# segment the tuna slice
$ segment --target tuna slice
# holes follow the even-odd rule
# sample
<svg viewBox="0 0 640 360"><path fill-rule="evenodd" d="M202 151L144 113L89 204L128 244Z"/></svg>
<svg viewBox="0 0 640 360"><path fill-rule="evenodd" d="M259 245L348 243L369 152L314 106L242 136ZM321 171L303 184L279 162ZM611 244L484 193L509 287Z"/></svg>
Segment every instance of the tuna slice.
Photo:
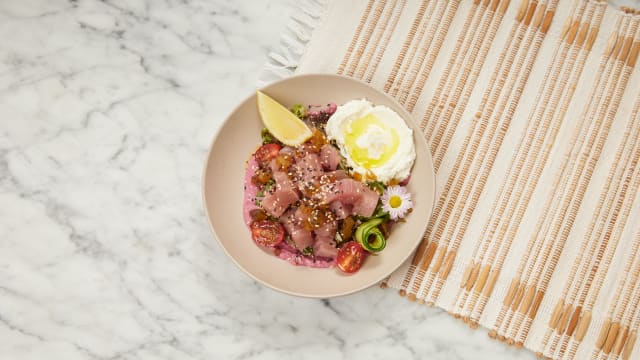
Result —
<svg viewBox="0 0 640 360"><path fill-rule="evenodd" d="M314 255L321 257L330 258L336 258L338 250L335 246L335 242L334 240L337 229L337 223L334 221L332 221L315 230L314 232L316 236L315 241L313 247L314 251Z"/></svg>
<svg viewBox="0 0 640 360"><path fill-rule="evenodd" d="M336 181L337 183L324 186L322 191L323 203L330 204L335 201L339 201L343 207L347 205L353 205L352 213L358 215L368 217L373 215L377 205L379 197L378 193L368 188L365 184L349 178Z"/></svg>
<svg viewBox="0 0 640 360"><path fill-rule="evenodd" d="M341 158L339 153L337 149L333 146L329 144L326 144L322 146L320 153L320 160L322 167L326 170L331 171L336 170L340 162Z"/></svg>
<svg viewBox="0 0 640 360"><path fill-rule="evenodd" d="M281 171L275 171L272 175L276 183L276 189L279 190L290 190L295 191L295 187L293 182L285 172Z"/></svg>
<svg viewBox="0 0 640 360"><path fill-rule="evenodd" d="M313 245L314 243L312 233L308 230L301 228L295 228L290 235L297 249L302 250Z"/></svg>
<svg viewBox="0 0 640 360"><path fill-rule="evenodd" d="M302 250L313 245L313 237L311 231L307 230L302 226L300 221L296 215L300 212L295 209L290 209L279 218L285 229L295 244L296 248Z"/></svg>
<svg viewBox="0 0 640 360"><path fill-rule="evenodd" d="M304 212L302 208L298 207L295 211L294 216L294 220L297 225L304 226L304 224L309 224L310 220L309 219L309 214Z"/></svg>
<svg viewBox="0 0 640 360"><path fill-rule="evenodd" d="M291 190L277 190L271 194L267 194L263 199L261 203L262 208L269 214L272 216L278 217L282 215L289 206L298 200L298 195L295 191L290 189Z"/></svg>
<svg viewBox="0 0 640 360"><path fill-rule="evenodd" d="M367 188L368 192L363 194L363 196L357 201L353 203L352 213L358 215L368 217L373 215L377 206L379 197L378 193Z"/></svg>
<svg viewBox="0 0 640 360"><path fill-rule="evenodd" d="M313 246L315 256L333 259L336 258L338 251L334 244L326 239L317 239Z"/></svg>
<svg viewBox="0 0 640 360"><path fill-rule="evenodd" d="M338 201L334 201L330 204L330 208L335 214L337 219L344 219L351 215L352 210L352 206L350 205L345 205L341 203L343 202Z"/></svg>
<svg viewBox="0 0 640 360"><path fill-rule="evenodd" d="M318 155L314 153L307 153L302 157L296 159L296 169L298 174L298 178L303 180L306 183L312 183L314 179L316 179L323 174L323 172Z"/></svg>
<svg viewBox="0 0 640 360"><path fill-rule="evenodd" d="M332 178L337 181L338 180L349 178L348 174L343 170L336 170L332 171L329 171L325 173L325 176Z"/></svg>
<svg viewBox="0 0 640 360"><path fill-rule="evenodd" d="M336 231L338 226L336 221L330 221L314 230L314 232L317 238L320 237L331 239L334 239Z"/></svg>

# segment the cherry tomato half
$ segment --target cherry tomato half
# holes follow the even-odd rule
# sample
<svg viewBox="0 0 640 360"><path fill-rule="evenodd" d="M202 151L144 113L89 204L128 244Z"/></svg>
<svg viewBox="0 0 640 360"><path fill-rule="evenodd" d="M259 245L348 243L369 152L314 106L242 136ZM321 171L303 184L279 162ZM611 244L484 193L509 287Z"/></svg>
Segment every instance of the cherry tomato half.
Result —
<svg viewBox="0 0 640 360"><path fill-rule="evenodd" d="M265 144L260 147L255 153L255 157L257 162L261 164L267 164L270 160L274 158L278 155L281 148L280 144Z"/></svg>
<svg viewBox="0 0 640 360"><path fill-rule="evenodd" d="M285 236L285 230L281 223L271 220L264 219L266 220L261 220L255 221L250 225L251 230L252 238L257 244L268 247L273 247L277 245L283 241Z"/></svg>
<svg viewBox="0 0 640 360"><path fill-rule="evenodd" d="M350 241L343 245L338 251L337 257L336 259L338 267L345 273L354 273L360 269L367 255L365 251L360 244L355 241Z"/></svg>

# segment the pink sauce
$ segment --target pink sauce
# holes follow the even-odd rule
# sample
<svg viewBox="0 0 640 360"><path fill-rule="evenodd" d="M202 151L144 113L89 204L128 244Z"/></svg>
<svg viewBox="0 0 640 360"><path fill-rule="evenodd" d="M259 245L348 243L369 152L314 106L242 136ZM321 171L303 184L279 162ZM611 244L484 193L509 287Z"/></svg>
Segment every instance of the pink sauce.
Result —
<svg viewBox="0 0 640 360"><path fill-rule="evenodd" d="M303 255L293 247L285 242L283 242L275 247L275 255L280 258L289 262L294 265L299 265L317 268L326 268L335 266L337 262L333 259L329 259L318 257L313 258ZM250 214L252 210L259 208L255 203L255 199L259 188L251 181L259 166L253 154L248 161L245 174L244 183L243 214L244 221L249 229L252 222Z"/></svg>
<svg viewBox="0 0 640 360"><path fill-rule="evenodd" d="M302 255L293 247L289 243L284 242L278 246L275 252L277 257L281 259L285 260L292 264L297 266L299 265L317 268L323 268L332 267L336 265L335 260L325 258L317 257L314 258Z"/></svg>
<svg viewBox="0 0 640 360"><path fill-rule="evenodd" d="M332 267L336 265L336 261L329 259L316 257L315 259L307 256L285 250L281 250L277 256L281 259L285 260L296 266L300 265L305 266L316 268L325 268Z"/></svg>

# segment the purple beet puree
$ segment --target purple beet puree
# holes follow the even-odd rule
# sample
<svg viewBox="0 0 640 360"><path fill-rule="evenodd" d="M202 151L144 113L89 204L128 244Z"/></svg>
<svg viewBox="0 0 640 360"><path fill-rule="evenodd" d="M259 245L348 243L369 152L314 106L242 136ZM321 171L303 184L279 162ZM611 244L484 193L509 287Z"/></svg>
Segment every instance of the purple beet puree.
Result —
<svg viewBox="0 0 640 360"><path fill-rule="evenodd" d="M299 265L311 267L316 268L325 268L332 267L336 265L336 261L330 259L317 257L315 258L304 256L297 252L293 252L286 250L281 249L277 256L281 259L285 260L289 262L294 265Z"/></svg>

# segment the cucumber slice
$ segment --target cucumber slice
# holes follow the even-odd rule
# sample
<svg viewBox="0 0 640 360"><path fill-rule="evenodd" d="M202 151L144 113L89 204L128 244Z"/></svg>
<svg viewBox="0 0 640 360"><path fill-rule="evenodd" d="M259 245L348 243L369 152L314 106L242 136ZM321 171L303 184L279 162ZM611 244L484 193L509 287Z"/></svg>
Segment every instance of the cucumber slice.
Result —
<svg viewBox="0 0 640 360"><path fill-rule="evenodd" d="M379 252L385 248L386 244L386 240L384 236L378 227L385 220L381 218L374 218L362 224L356 229L355 236L356 241L360 243L365 250L375 253ZM373 235L373 239L371 242L370 239Z"/></svg>

